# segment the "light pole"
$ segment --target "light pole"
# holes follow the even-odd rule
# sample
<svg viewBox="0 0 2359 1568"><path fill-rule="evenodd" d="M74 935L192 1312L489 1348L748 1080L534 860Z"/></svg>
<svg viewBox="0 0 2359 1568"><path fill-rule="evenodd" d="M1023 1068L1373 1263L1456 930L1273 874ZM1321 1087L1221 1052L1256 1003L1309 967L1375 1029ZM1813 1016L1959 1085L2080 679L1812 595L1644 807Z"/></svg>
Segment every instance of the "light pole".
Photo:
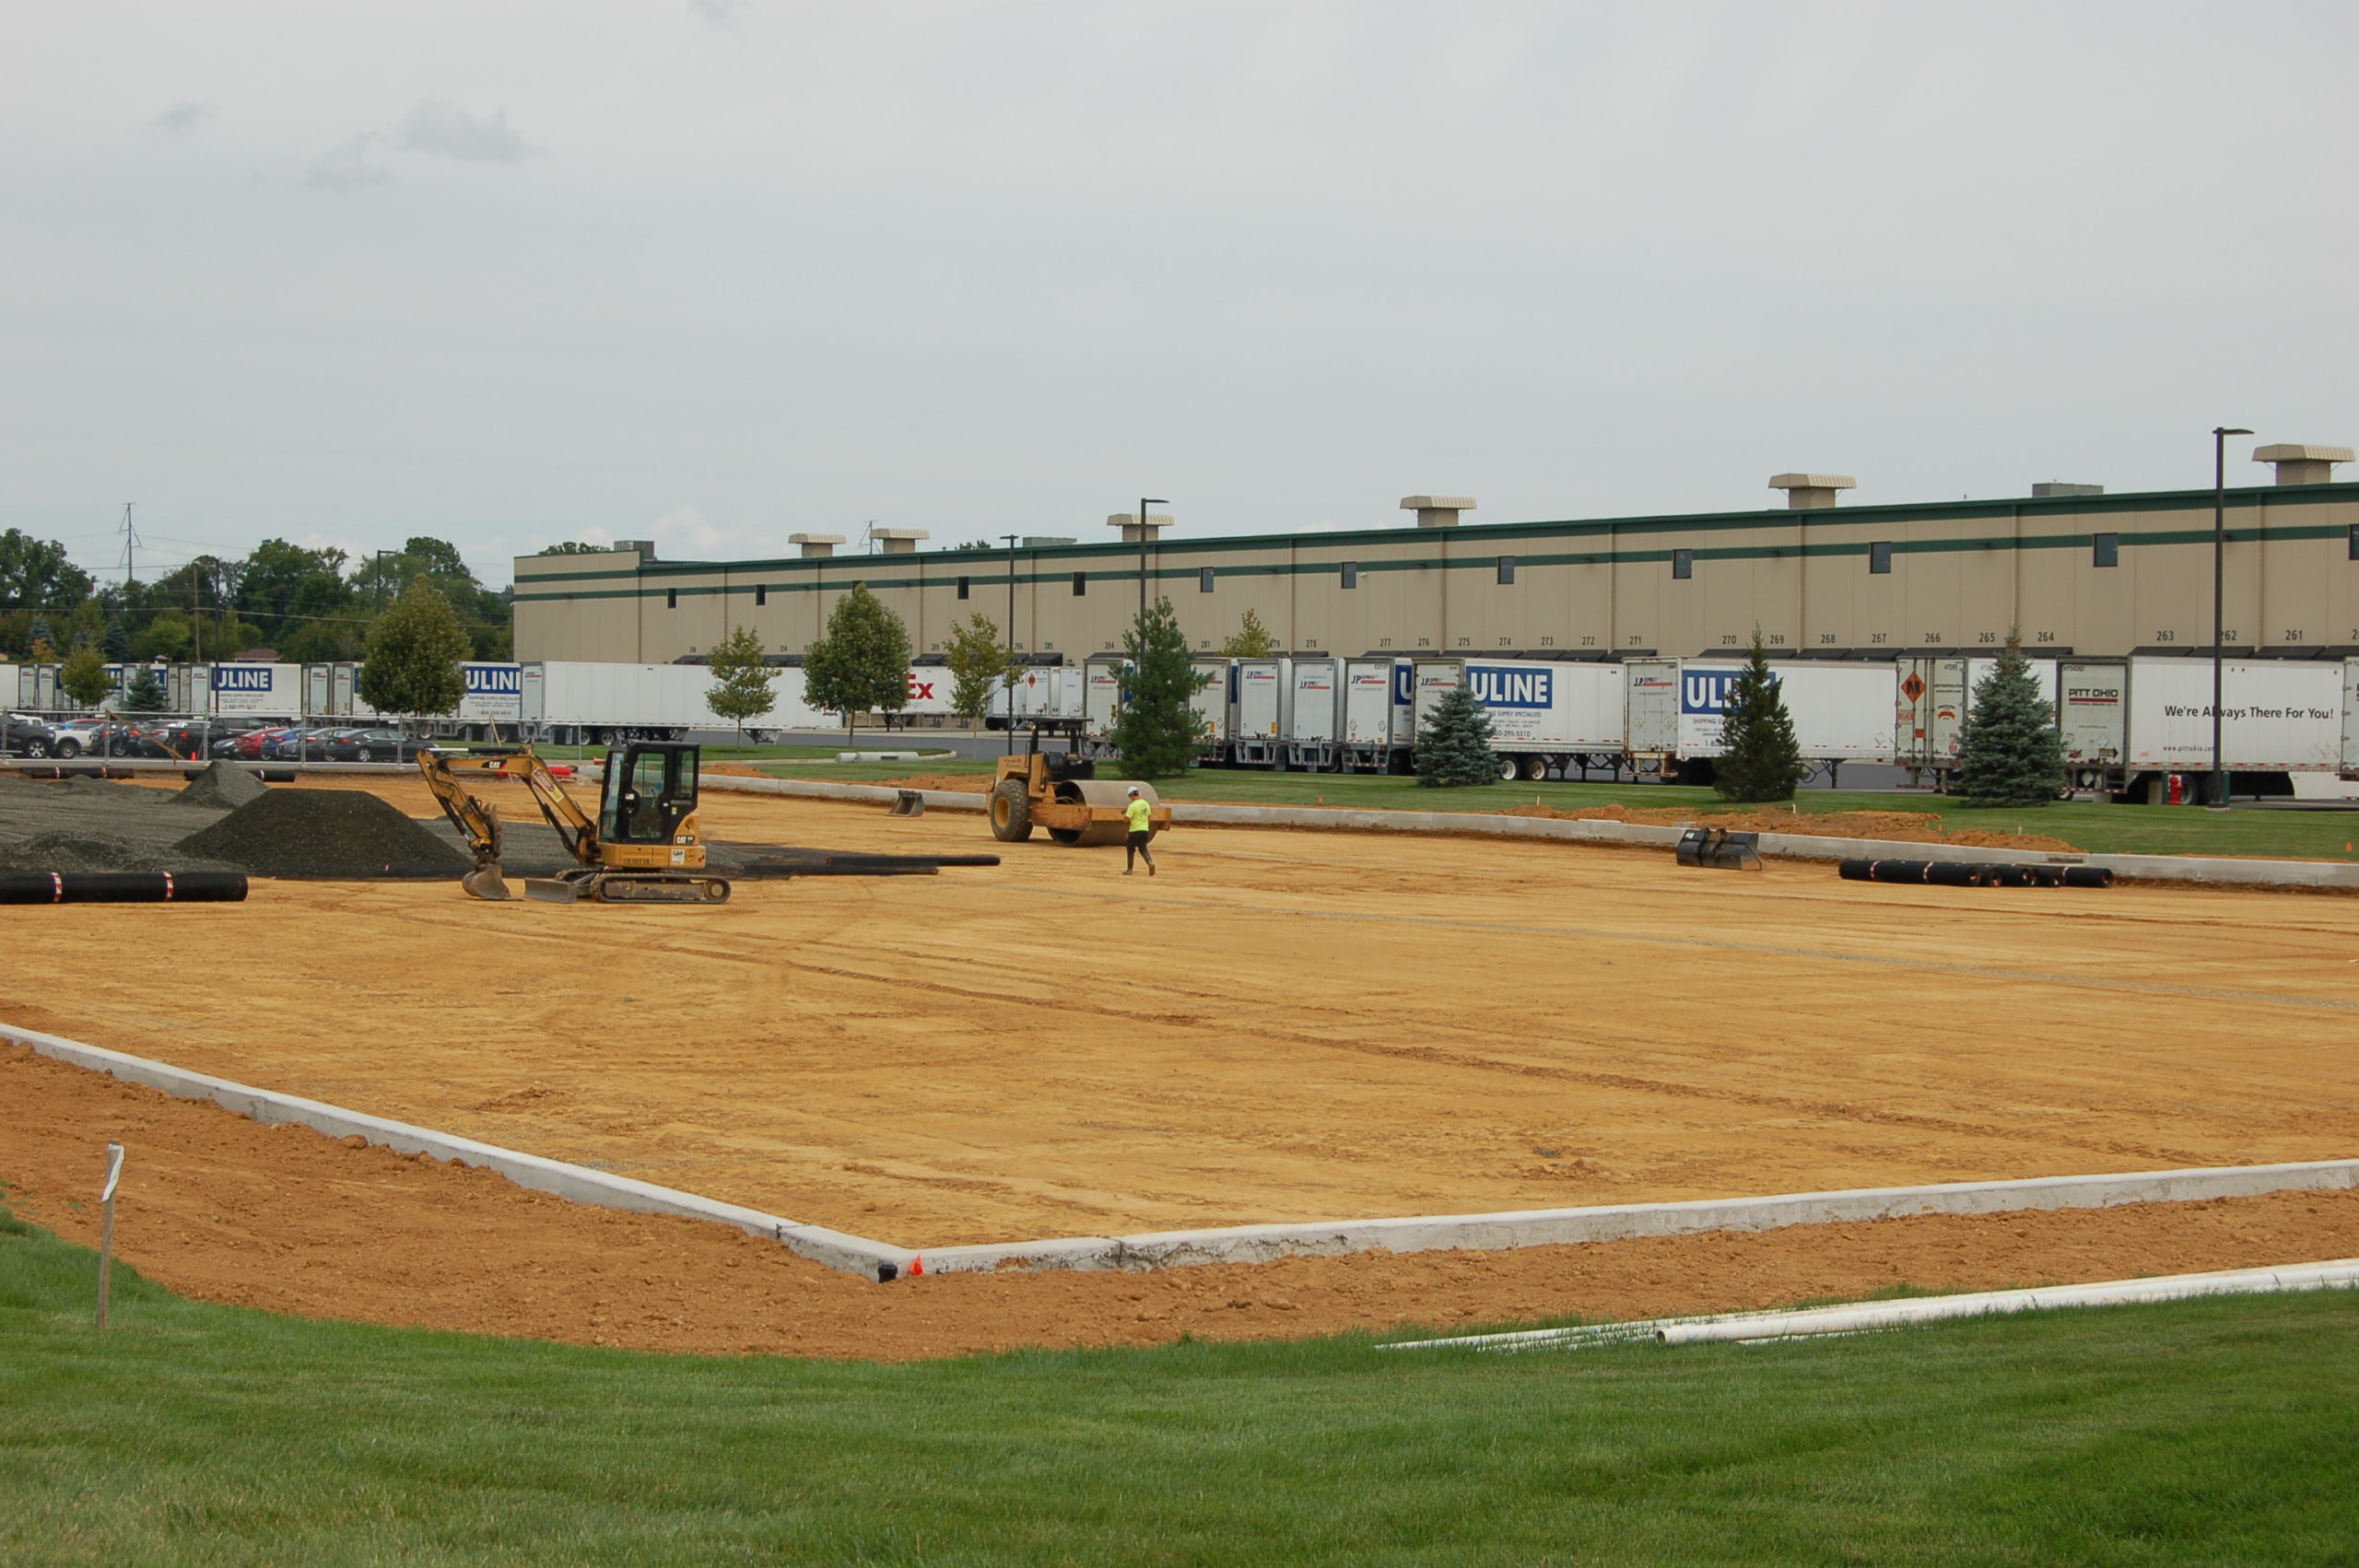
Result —
<svg viewBox="0 0 2359 1568"><path fill-rule="evenodd" d="M2212 773L2210 809L2224 811L2228 808L2227 778L2223 760L2223 704L2224 700L2223 646L2224 542L2224 443L2226 437L2252 435L2251 430L2235 427L2215 427L2215 490L2213 573L2212 744Z"/></svg>
<svg viewBox="0 0 2359 1568"><path fill-rule="evenodd" d="M1013 657L1013 631L1015 615L1016 559L1015 549L1018 535L1011 534L1003 536L1008 547L1007 568L1008 593L1007 623L1003 638L1003 647L1008 649L1011 661ZM1015 685L1002 678L1007 703L1006 754L1013 755Z"/></svg>
<svg viewBox="0 0 2359 1568"><path fill-rule="evenodd" d="M1155 504L1170 504L1168 499L1141 497L1138 515L1139 568L1139 612L1143 626L1148 604L1147 543L1150 533L1148 522L1148 507Z"/></svg>

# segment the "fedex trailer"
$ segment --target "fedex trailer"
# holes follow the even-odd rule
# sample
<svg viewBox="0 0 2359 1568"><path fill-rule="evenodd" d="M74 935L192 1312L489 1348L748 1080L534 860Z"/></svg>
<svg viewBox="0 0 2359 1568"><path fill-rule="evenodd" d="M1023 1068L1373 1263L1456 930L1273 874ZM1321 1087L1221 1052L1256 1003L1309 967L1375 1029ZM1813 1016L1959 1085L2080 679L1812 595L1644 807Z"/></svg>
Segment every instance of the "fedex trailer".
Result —
<svg viewBox="0 0 2359 1568"><path fill-rule="evenodd" d="M1657 658L1627 661L1625 668L1625 759L1637 778L1652 781L1709 782L1711 760L1720 755L1728 696L1745 666L1738 662ZM1772 663L1768 668L1791 718L1802 758L1832 770L1847 760L1889 764L1895 760L1895 673L1892 665L1798 661Z"/></svg>
<svg viewBox="0 0 2359 1568"><path fill-rule="evenodd" d="M1624 670L1618 663L1427 658L1414 662L1415 718L1421 727L1446 692L1464 685L1489 716L1501 778L1543 779L1552 766L1569 777L1573 770L1618 763L1623 742Z"/></svg>
<svg viewBox="0 0 2359 1568"><path fill-rule="evenodd" d="M1403 772L1413 755L1414 703L1414 667L1407 657L1377 655L1344 660L1342 766L1348 771Z"/></svg>
<svg viewBox="0 0 2359 1568"><path fill-rule="evenodd" d="M1285 766L1299 770L1319 771L1341 770L1344 723L1344 661L1336 657L1297 657L1292 662L1292 686L1285 740Z"/></svg>
<svg viewBox="0 0 2359 1568"><path fill-rule="evenodd" d="M2170 778L2177 775L2184 801L2213 803L2213 666L2209 659L2165 656L2061 661L2059 724L2069 783L2076 792L2159 803L2170 799ZM2353 753L2346 706L2359 679L2359 661L2225 660L2221 667L2217 767L2229 775L2229 793L2292 794L2292 775L2359 772L2359 755Z"/></svg>
<svg viewBox="0 0 2359 1568"><path fill-rule="evenodd" d="M1233 759L1238 766L1276 768L1285 765L1287 732L1292 723L1293 661L1284 656L1238 659L1235 668L1236 696L1233 735Z"/></svg>

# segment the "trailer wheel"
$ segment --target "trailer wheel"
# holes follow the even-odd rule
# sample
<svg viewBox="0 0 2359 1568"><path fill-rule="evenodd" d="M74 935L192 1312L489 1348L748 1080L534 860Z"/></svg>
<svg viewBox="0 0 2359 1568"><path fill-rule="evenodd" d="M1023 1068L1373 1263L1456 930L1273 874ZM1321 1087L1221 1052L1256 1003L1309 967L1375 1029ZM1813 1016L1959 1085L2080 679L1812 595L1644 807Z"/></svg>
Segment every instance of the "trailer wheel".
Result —
<svg viewBox="0 0 2359 1568"><path fill-rule="evenodd" d="M993 837L1003 842L1022 842L1031 836L1033 825L1030 815L1028 788L1024 782L1007 778L996 785L991 796L989 812Z"/></svg>
<svg viewBox="0 0 2359 1568"><path fill-rule="evenodd" d="M1502 754L1497 756L1498 777L1503 781L1514 781L1520 777L1521 770L1520 760L1515 756Z"/></svg>
<svg viewBox="0 0 2359 1568"><path fill-rule="evenodd" d="M1526 780L1538 781L1546 778L1548 761L1545 756L1534 755L1522 759L1522 776Z"/></svg>

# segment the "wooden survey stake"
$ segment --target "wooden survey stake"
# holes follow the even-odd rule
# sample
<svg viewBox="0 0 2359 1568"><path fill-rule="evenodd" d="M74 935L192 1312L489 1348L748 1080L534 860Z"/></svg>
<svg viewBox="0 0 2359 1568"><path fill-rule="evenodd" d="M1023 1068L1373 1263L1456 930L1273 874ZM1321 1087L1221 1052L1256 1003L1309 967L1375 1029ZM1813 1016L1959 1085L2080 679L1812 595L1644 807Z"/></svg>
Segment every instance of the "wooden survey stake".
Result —
<svg viewBox="0 0 2359 1568"><path fill-rule="evenodd" d="M119 1142L110 1141L107 1145L107 1171L101 1196L102 1216L96 1315L96 1327L102 1331L108 1325L116 1192L124 1156L124 1146Z"/></svg>

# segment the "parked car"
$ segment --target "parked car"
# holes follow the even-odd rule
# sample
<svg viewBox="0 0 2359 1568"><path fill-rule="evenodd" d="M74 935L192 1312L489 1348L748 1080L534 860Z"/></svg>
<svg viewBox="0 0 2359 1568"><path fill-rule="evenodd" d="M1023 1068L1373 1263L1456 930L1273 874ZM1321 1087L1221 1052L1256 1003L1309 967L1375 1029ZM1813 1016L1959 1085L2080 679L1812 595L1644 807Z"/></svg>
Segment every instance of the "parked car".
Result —
<svg viewBox="0 0 2359 1568"><path fill-rule="evenodd" d="M334 738L326 743L327 760L343 762L413 762L420 751L428 748L430 743L387 729L371 729L349 732Z"/></svg>
<svg viewBox="0 0 2359 1568"><path fill-rule="evenodd" d="M8 714L0 722L0 752L18 756L43 758L57 755L55 731L47 723L23 715Z"/></svg>
<svg viewBox="0 0 2359 1568"><path fill-rule="evenodd" d="M327 759L326 745L332 738L358 732L352 727L288 727L261 746L262 760L276 761L319 761Z"/></svg>
<svg viewBox="0 0 2359 1568"><path fill-rule="evenodd" d="M289 726L265 725L226 735L219 735L211 743L210 755L217 757L250 761L263 759L265 746L276 739L295 731Z"/></svg>

